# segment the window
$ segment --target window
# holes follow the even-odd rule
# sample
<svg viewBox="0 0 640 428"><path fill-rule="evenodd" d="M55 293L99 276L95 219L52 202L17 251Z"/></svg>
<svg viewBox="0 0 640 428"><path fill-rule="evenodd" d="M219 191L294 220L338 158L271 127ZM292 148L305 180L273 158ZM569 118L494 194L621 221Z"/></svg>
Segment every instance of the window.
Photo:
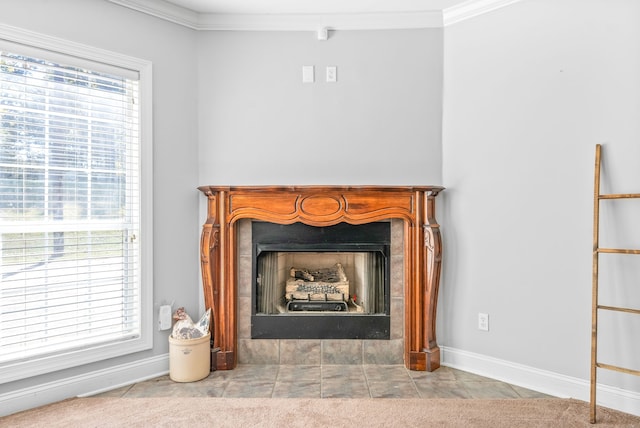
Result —
<svg viewBox="0 0 640 428"><path fill-rule="evenodd" d="M141 98L142 72L131 67L80 58L77 45L71 55L62 54L58 40L54 51L0 39L0 376L9 380L151 348L149 264L143 264L143 255L150 251L149 239L140 239L152 229L141 226L149 220L143 193L150 192L145 175L150 151L143 149L148 142L142 139L142 103L150 102ZM96 50L90 50L92 56L99 56Z"/></svg>

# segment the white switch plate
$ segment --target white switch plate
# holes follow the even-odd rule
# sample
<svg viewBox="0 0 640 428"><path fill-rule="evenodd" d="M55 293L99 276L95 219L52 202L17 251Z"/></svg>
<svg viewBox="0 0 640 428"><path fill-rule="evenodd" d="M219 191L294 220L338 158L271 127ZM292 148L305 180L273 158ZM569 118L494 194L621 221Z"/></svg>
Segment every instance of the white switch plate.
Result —
<svg viewBox="0 0 640 428"><path fill-rule="evenodd" d="M303 66L302 69L302 82L305 83L313 83L314 81L314 66Z"/></svg>
<svg viewBox="0 0 640 428"><path fill-rule="evenodd" d="M489 315L485 313L479 313L478 316L478 329L484 331L489 331Z"/></svg>
<svg viewBox="0 0 640 428"><path fill-rule="evenodd" d="M172 323L171 305L162 305L159 309L159 317L158 322L159 326L159 330L167 330L171 328Z"/></svg>
<svg viewBox="0 0 640 428"><path fill-rule="evenodd" d="M337 67L335 66L327 66L326 69L326 81L329 82L334 83L332 82L337 82Z"/></svg>

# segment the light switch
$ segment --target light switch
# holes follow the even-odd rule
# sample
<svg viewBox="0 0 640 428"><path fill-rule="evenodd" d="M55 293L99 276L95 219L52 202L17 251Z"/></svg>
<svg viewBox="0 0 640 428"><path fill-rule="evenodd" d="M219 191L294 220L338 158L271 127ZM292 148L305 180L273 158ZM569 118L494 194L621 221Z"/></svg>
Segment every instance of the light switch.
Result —
<svg viewBox="0 0 640 428"><path fill-rule="evenodd" d="M303 66L302 69L302 82L305 83L313 83L314 81L314 66Z"/></svg>
<svg viewBox="0 0 640 428"><path fill-rule="evenodd" d="M337 67L335 66L327 66L326 69L326 82L337 82Z"/></svg>

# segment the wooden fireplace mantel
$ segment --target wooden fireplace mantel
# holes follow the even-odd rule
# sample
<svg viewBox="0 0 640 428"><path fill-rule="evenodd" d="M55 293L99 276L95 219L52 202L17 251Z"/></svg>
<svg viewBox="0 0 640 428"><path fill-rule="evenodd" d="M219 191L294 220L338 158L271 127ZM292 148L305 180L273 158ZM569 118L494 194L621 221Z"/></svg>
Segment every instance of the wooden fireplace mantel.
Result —
<svg viewBox="0 0 640 428"><path fill-rule="evenodd" d="M233 369L237 363L237 251L236 232L237 220L252 219L281 224L302 223L314 226L329 226L343 222L358 224L391 219L402 219L404 223L405 333L404 357L406 367L413 370L433 371L440 366L440 352L436 340L436 315L442 251L440 230L435 218L435 197L445 188L438 186L202 186L198 188L208 197L207 219L203 226L200 248L203 287L206 308L211 308L213 313L213 346L221 350L213 355L212 368L218 370Z"/></svg>

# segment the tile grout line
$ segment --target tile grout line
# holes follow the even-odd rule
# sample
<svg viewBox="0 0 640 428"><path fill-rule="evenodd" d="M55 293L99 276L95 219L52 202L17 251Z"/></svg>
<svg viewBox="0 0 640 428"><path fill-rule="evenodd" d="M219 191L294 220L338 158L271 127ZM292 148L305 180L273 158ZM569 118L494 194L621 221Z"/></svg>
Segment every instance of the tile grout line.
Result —
<svg viewBox="0 0 640 428"><path fill-rule="evenodd" d="M323 378L323 364L322 359L321 357L320 368L320 398L323 398L323 389L324 385ZM321 352L322 354L322 349Z"/></svg>
<svg viewBox="0 0 640 428"><path fill-rule="evenodd" d="M367 376L367 372L364 367L364 364L361 365L367 387L368 395L369 393L369 398L373 398L371 390L371 388L369 380L369 376Z"/></svg>
<svg viewBox="0 0 640 428"><path fill-rule="evenodd" d="M423 398L422 395L417 387L415 380L413 376L411 376L410 370L405 367L404 368L405 370L410 379L414 389L416 393L418 398Z"/></svg>
<svg viewBox="0 0 640 428"><path fill-rule="evenodd" d="M276 387L277 381L278 383L278 378L280 374L281 366L281 364L278 364L276 371L275 378L274 376L272 387L270 396L271 398L275 398L274 395ZM279 359L280 361L280 357L279 355Z"/></svg>

